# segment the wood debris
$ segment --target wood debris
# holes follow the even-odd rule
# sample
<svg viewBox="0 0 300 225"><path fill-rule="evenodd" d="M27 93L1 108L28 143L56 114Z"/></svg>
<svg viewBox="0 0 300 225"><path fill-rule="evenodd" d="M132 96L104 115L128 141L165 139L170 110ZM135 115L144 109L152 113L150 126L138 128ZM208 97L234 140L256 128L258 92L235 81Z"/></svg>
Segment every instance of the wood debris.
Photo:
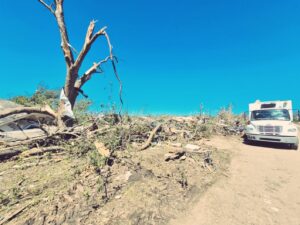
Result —
<svg viewBox="0 0 300 225"><path fill-rule="evenodd" d="M163 125L159 124L151 131L151 132L149 136L149 137L146 142L140 149L140 150L144 150L148 148L150 146L153 139L156 134L161 127Z"/></svg>
<svg viewBox="0 0 300 225"><path fill-rule="evenodd" d="M110 156L110 152L109 149L107 149L103 143L98 141L95 141L94 144L98 152L101 156L108 157Z"/></svg>

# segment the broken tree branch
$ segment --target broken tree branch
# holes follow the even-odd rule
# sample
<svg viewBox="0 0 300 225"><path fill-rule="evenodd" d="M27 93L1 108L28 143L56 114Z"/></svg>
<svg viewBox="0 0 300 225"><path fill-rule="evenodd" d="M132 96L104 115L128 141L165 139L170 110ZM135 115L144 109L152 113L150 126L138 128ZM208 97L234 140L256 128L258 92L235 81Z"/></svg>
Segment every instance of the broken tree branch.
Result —
<svg viewBox="0 0 300 225"><path fill-rule="evenodd" d="M79 69L83 62L92 45L100 35L105 35L104 33L107 27L104 27L94 34L94 32L96 21L94 20L92 20L89 25L87 30L84 44L74 64L74 68L79 70Z"/></svg>
<svg viewBox="0 0 300 225"><path fill-rule="evenodd" d="M118 74L116 67L117 58L113 55L113 47L111 43L110 38L106 31L106 27L105 27L100 30L94 35L93 34L94 27L96 22L93 20L90 24L87 32L84 46L77 59L75 63L74 67L80 66L90 48L92 44L99 36L104 35L107 41L107 43L109 50L109 56L108 56L103 60L97 63L94 63L92 67L91 67L77 80L75 84L75 88L81 89L81 88L87 81L91 79L92 75L96 73L102 73L101 65L104 63L108 62L110 60L112 63L114 73L117 80L119 84L119 96L121 105L119 113L119 115L121 114L123 103L122 95L122 91L123 87L122 82Z"/></svg>
<svg viewBox="0 0 300 225"><path fill-rule="evenodd" d="M145 144L141 147L138 149L141 151L146 149L150 146L152 141L154 137L158 131L162 126L161 124L158 124L151 132L149 137Z"/></svg>
<svg viewBox="0 0 300 225"><path fill-rule="evenodd" d="M30 107L17 107L19 108L8 109L2 110L0 113L0 119L1 119L10 115L21 113L40 113L48 115L54 118L58 117L57 116L55 112L49 107L38 108Z"/></svg>
<svg viewBox="0 0 300 225"><path fill-rule="evenodd" d="M98 72L100 67L101 70L101 64L105 63L106 62L110 59L110 56L107 57L103 60L99 61L101 62L95 63L94 63L92 67L91 67L76 81L75 86L77 88L81 89L81 88L87 81L91 79L92 75Z"/></svg>
<svg viewBox="0 0 300 225"><path fill-rule="evenodd" d="M110 59L113 60L113 48L111 44L109 36L105 30L103 30L103 33L106 38L109 49Z"/></svg>
<svg viewBox="0 0 300 225"><path fill-rule="evenodd" d="M33 148L29 150L22 152L22 154L21 155L26 157L38 155L43 155L41 154L52 152L60 152L65 150L66 149L60 146L51 146L49 147L37 148Z"/></svg>
<svg viewBox="0 0 300 225"><path fill-rule="evenodd" d="M96 40L98 37L104 35L107 41L108 46L109 50L109 56L107 57L103 60L97 63L94 63L92 67L91 67L76 81L75 86L77 88L81 88L87 81L91 79L91 76L95 73L100 73L102 72L101 67L101 65L109 60L113 61L114 59L113 53L112 50L113 48L111 44L109 36L106 31L107 27L104 27L94 34L94 32L96 21L92 20L89 25L87 31L85 41L83 47L76 60L74 64L74 66L75 70L79 70L80 67L85 57L89 51L92 45ZM116 73L115 65L113 63L114 71L119 82L121 81Z"/></svg>
<svg viewBox="0 0 300 225"><path fill-rule="evenodd" d="M3 225L8 223L14 219L18 216L29 207L33 204L31 203L28 204L24 206L23 206L7 216L0 221L0 225Z"/></svg>
<svg viewBox="0 0 300 225"><path fill-rule="evenodd" d="M0 162L4 160L7 160L13 157L21 154L22 156L27 157L33 156L40 155L47 153L51 153L64 151L66 149L60 146L48 146L50 147L34 148L28 150L14 149L10 148L6 150L1 150L0 153Z"/></svg>
<svg viewBox="0 0 300 225"><path fill-rule="evenodd" d="M121 104L119 112L119 116L121 117L121 114L123 106L123 102L122 93L123 87L122 82L118 74L115 63L114 58L114 56L112 60L111 60L114 72L115 75L119 83L119 99Z"/></svg>

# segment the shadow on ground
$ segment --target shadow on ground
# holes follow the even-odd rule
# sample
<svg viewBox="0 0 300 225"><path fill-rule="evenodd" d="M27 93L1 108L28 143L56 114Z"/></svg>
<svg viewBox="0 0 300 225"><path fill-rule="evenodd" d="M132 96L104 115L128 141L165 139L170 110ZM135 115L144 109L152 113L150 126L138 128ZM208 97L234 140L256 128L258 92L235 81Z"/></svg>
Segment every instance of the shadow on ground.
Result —
<svg viewBox="0 0 300 225"><path fill-rule="evenodd" d="M289 150L293 151L295 150L291 148L289 144L281 143L262 142L245 142L244 140L244 144L250 146L264 147L267 148L274 150Z"/></svg>

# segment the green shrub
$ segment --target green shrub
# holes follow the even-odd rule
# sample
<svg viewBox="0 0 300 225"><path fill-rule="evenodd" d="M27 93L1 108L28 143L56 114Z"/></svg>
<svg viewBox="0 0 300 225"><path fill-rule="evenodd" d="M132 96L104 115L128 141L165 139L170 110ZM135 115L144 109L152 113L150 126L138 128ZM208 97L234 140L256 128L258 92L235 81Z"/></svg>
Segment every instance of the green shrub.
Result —
<svg viewBox="0 0 300 225"><path fill-rule="evenodd" d="M32 96L17 96L10 99L12 101L18 104L23 105L28 107L33 106L37 106L50 105L53 109L57 109L59 100L59 91L57 90L50 90L46 88L43 86L39 86L35 92Z"/></svg>
<svg viewBox="0 0 300 225"><path fill-rule="evenodd" d="M107 159L106 157L102 156L95 150L90 152L89 153L88 155L90 164L96 169L99 169L103 167L104 166L105 166Z"/></svg>
<svg viewBox="0 0 300 225"><path fill-rule="evenodd" d="M92 101L85 99L84 99L76 102L73 110L75 117L78 123L83 123L89 120L92 115L91 114L88 110L92 103Z"/></svg>

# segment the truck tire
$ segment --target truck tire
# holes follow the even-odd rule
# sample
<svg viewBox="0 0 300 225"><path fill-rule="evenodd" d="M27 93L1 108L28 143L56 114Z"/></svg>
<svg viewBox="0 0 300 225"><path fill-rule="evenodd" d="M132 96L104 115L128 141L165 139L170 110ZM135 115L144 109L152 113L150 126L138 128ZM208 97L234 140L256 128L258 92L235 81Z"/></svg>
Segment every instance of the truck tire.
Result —
<svg viewBox="0 0 300 225"><path fill-rule="evenodd" d="M249 145L253 145L253 140L249 140L246 135L244 138L244 144Z"/></svg>

